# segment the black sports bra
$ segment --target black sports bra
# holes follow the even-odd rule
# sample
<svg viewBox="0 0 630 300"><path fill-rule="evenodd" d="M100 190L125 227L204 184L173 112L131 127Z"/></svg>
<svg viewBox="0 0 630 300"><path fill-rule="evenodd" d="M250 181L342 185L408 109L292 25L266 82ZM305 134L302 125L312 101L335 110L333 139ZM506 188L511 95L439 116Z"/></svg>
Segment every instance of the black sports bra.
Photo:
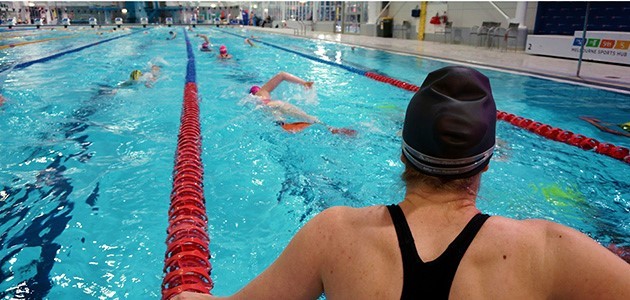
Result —
<svg viewBox="0 0 630 300"><path fill-rule="evenodd" d="M467 249L484 223L491 216L479 213L472 218L462 231L439 257L432 261L428 262L423 262L417 252L411 232L403 212L399 206L394 204L387 206L395 227L402 257L403 267L403 287L401 299L416 299L420 298L431 299L448 299L450 288L459 264Z"/></svg>

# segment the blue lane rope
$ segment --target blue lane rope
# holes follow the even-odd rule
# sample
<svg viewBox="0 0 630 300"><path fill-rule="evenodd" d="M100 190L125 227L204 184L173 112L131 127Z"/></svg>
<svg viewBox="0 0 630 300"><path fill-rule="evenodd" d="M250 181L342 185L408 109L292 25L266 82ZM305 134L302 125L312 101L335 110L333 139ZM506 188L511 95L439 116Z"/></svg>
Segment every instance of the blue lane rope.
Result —
<svg viewBox="0 0 630 300"><path fill-rule="evenodd" d="M194 57L193 48L189 38L185 29L184 27L183 29L184 35L187 49L187 53L188 59L187 65L186 82L189 83L195 83L196 81L195 59Z"/></svg>
<svg viewBox="0 0 630 300"><path fill-rule="evenodd" d="M310 55L302 53L298 51L293 50L260 40L255 40L258 42L269 46L278 49L292 53L321 63L333 66L339 67L348 71L354 73L364 76L367 71L361 70L360 69L348 66L338 63L329 61ZM245 36L233 33L218 29L214 29L221 32L235 36L243 38L248 38Z"/></svg>
<svg viewBox="0 0 630 300"><path fill-rule="evenodd" d="M68 54L77 52L94 46L107 42L121 38L126 37L130 35L139 33L141 31L137 31L131 33L103 40L93 43L89 44L73 49L54 54L49 56L33 60L32 61L22 62L18 64L13 67L15 69L22 69L37 63L42 63ZM0 74L6 70L10 68L6 68L1 70L0 69Z"/></svg>

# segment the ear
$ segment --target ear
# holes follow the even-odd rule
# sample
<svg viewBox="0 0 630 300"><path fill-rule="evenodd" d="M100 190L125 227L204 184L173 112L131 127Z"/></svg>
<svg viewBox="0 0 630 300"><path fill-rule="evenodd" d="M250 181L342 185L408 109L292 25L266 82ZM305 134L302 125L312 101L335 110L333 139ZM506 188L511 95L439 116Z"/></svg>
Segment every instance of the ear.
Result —
<svg viewBox="0 0 630 300"><path fill-rule="evenodd" d="M481 170L482 173L487 171L489 169L489 165L490 164L486 165L482 171Z"/></svg>

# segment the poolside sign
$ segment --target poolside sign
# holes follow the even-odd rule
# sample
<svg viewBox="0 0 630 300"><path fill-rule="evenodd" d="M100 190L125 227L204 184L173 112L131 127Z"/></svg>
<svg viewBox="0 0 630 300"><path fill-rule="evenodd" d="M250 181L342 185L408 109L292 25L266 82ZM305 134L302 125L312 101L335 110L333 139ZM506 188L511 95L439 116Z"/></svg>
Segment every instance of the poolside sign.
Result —
<svg viewBox="0 0 630 300"><path fill-rule="evenodd" d="M618 32L605 32L597 31L587 32L585 42L582 38L582 32L576 30L571 48L571 52L579 54L582 43L584 46L583 58L588 60L602 61L625 64L630 64L630 33Z"/></svg>
<svg viewBox="0 0 630 300"><path fill-rule="evenodd" d="M630 33L624 32L613 32L593 31L587 32L585 39L582 39L582 31L576 31L573 36L543 35L529 35L527 39L526 53L533 54L544 55L578 59L581 47L584 43L583 59L586 60L608 62L630 65Z"/></svg>

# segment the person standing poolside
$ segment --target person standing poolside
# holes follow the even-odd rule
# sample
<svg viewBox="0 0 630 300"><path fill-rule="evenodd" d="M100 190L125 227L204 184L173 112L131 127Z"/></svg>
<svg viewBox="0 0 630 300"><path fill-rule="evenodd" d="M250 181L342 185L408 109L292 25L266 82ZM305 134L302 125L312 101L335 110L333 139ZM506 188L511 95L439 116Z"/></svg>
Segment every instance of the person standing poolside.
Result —
<svg viewBox="0 0 630 300"><path fill-rule="evenodd" d="M300 229L274 263L229 299L317 299L323 293L330 299L622 299L630 299L630 265L587 236L571 228L546 220L519 220L482 214L476 205L481 175L488 167L495 143L496 109L488 78L470 67L450 66L430 73L408 105L403 128L401 160L405 167L402 178L406 185L406 195L398 204L373 206L364 208L334 207L324 210ZM224 299L219 297L185 292L172 299Z"/></svg>

